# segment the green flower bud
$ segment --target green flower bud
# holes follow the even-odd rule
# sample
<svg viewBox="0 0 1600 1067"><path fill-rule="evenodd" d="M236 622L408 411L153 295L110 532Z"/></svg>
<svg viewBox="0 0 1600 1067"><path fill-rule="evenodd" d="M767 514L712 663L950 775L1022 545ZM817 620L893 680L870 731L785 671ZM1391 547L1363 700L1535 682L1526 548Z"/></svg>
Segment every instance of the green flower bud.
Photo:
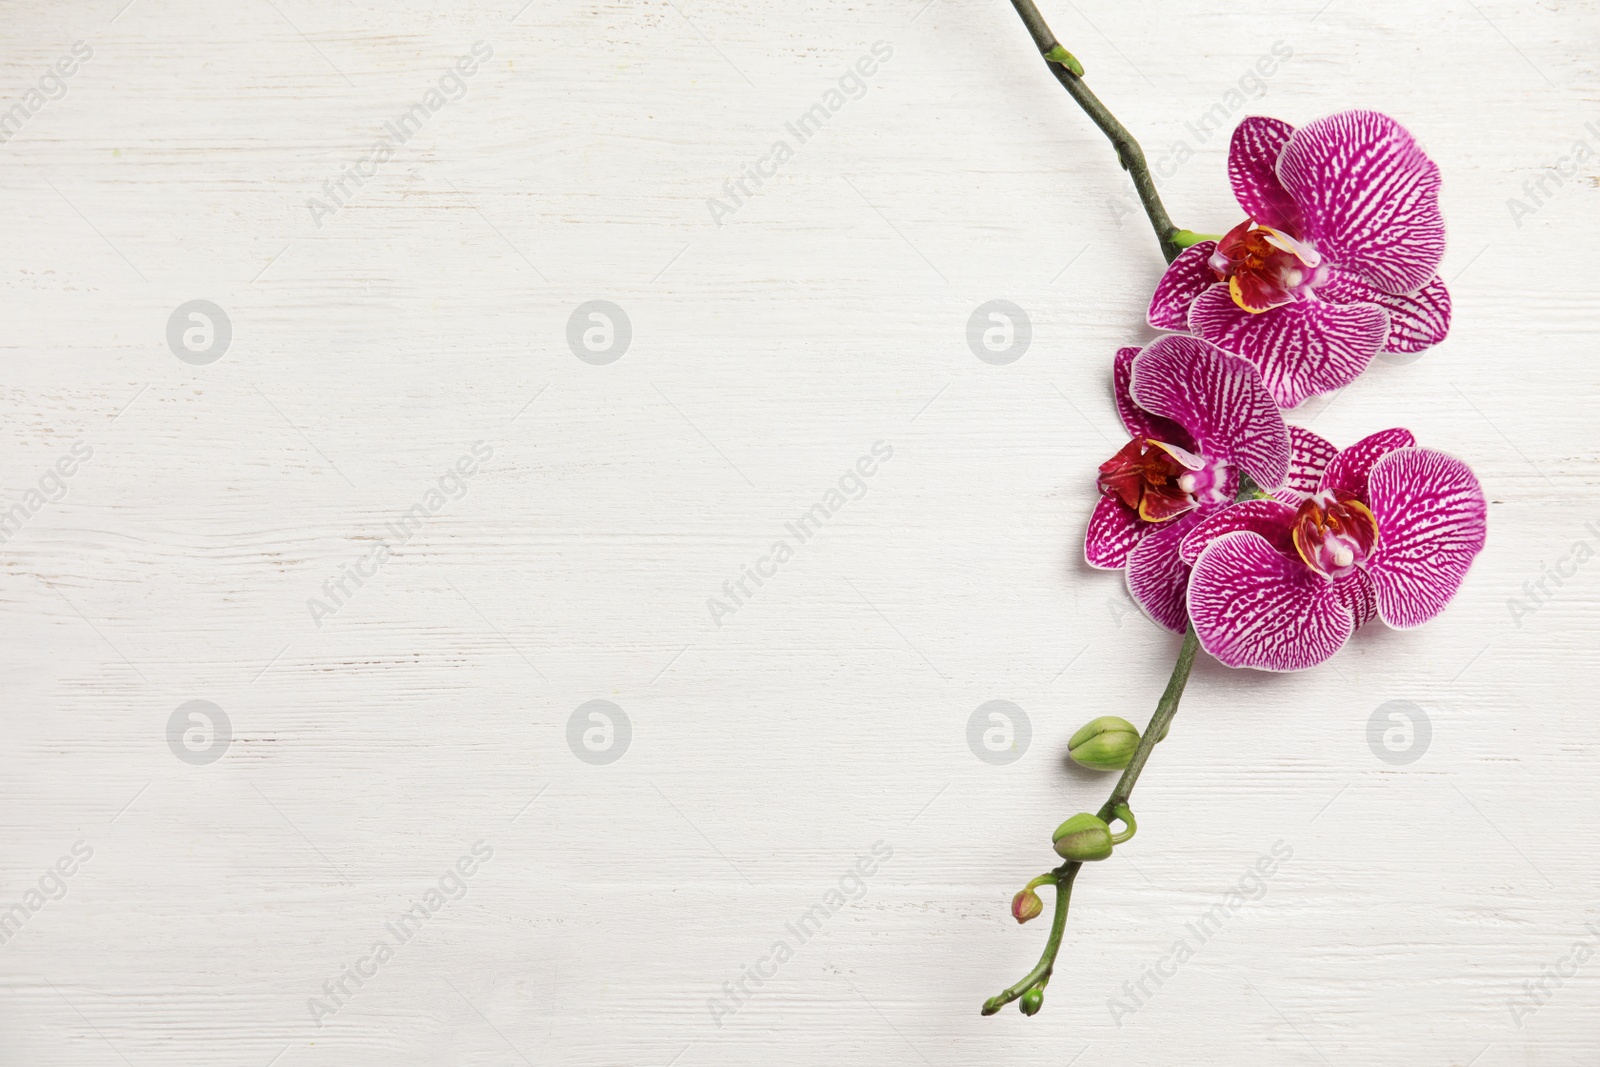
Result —
<svg viewBox="0 0 1600 1067"><path fill-rule="evenodd" d="M1069 740L1069 757L1080 765L1099 770L1122 770L1128 766L1140 741L1140 733L1132 723L1118 716L1102 716L1091 721L1076 732ZM1169 719L1157 740L1164 741L1170 729Z"/></svg>
<svg viewBox="0 0 1600 1067"><path fill-rule="evenodd" d="M1080 813L1063 822L1055 831L1053 837L1053 848L1063 859L1081 861L1093 861L1102 860L1112 855L1113 845L1111 832L1107 823L1090 813Z"/></svg>
<svg viewBox="0 0 1600 1067"><path fill-rule="evenodd" d="M1036 986L1027 991L1020 999L1019 1007L1024 1016L1033 1016L1041 1010L1043 998L1043 990Z"/></svg>
<svg viewBox="0 0 1600 1067"><path fill-rule="evenodd" d="M1131 810L1125 805L1118 805L1115 811L1116 817L1125 823L1127 828L1123 833L1113 835L1108 824L1093 813L1079 813L1059 825L1053 836L1053 848L1063 859L1082 862L1102 860L1110 856L1114 845L1132 838L1137 828Z"/></svg>
<svg viewBox="0 0 1600 1067"><path fill-rule="evenodd" d="M1095 770L1121 770L1128 766L1140 741L1139 731L1127 720L1117 716L1102 716L1086 724L1070 738L1068 755L1076 763Z"/></svg>

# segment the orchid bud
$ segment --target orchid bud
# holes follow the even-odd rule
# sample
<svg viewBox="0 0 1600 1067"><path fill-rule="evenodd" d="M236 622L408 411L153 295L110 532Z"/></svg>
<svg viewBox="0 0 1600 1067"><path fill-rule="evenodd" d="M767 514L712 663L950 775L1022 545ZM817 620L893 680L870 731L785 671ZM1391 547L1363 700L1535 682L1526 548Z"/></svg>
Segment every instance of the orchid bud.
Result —
<svg viewBox="0 0 1600 1067"><path fill-rule="evenodd" d="M1057 854L1067 860L1082 862L1102 860L1110 856L1114 845L1122 843L1133 836L1137 828L1131 811L1125 803L1114 808L1116 818L1126 824L1126 830L1114 835L1105 821L1090 813L1080 813L1063 822L1053 834L1053 846Z"/></svg>
<svg viewBox="0 0 1600 1067"><path fill-rule="evenodd" d="M1043 902L1030 886L1021 890L1014 896L1011 907L1012 916L1019 924L1027 922L1041 914L1043 909Z"/></svg>
<svg viewBox="0 0 1600 1067"><path fill-rule="evenodd" d="M1081 728L1068 741L1068 755L1076 763L1095 770L1120 770L1127 767L1137 749L1140 739L1139 731L1127 720L1117 716L1102 716L1091 721Z"/></svg>
<svg viewBox="0 0 1600 1067"><path fill-rule="evenodd" d="M1091 813L1080 813L1063 822L1055 831L1053 837L1053 848L1063 859L1079 861L1092 861L1103 860L1112 854L1113 843L1111 832L1107 823Z"/></svg>
<svg viewBox="0 0 1600 1067"><path fill-rule="evenodd" d="M1020 1000L1019 1007L1021 1012L1026 1016L1032 1016L1038 1013L1042 1008L1043 990L1036 986L1024 993Z"/></svg>

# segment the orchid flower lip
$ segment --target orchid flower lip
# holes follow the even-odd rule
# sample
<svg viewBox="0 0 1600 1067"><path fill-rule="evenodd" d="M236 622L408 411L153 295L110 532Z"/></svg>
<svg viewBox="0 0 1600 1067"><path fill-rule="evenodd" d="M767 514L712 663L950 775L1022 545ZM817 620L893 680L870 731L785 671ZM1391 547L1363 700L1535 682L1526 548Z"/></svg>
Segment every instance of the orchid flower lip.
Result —
<svg viewBox="0 0 1600 1067"><path fill-rule="evenodd" d="M1176 445L1154 439L1136 436L1100 467L1098 486L1102 494L1118 499L1146 522L1166 523L1198 507L1227 503L1230 468L1225 462L1208 460Z"/></svg>
<svg viewBox="0 0 1600 1067"><path fill-rule="evenodd" d="M1311 244L1279 228L1260 224L1248 218L1219 239L1206 264L1218 280L1226 284L1233 302L1241 309L1252 314L1260 314L1285 305L1310 299L1313 289L1324 280L1323 257Z"/></svg>
<svg viewBox="0 0 1600 1067"><path fill-rule="evenodd" d="M1378 546L1379 538L1378 522L1366 504L1349 493L1339 493L1325 487L1307 498L1295 513L1291 534L1292 542L1299 558L1312 572L1329 581L1339 581L1357 567L1363 568Z"/></svg>

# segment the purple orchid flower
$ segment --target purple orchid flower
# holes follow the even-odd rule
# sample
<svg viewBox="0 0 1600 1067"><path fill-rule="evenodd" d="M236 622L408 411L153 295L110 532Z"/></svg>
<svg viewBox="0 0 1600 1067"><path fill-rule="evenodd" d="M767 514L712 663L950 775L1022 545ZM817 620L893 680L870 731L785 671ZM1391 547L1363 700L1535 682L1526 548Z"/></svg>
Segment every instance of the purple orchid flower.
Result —
<svg viewBox="0 0 1600 1067"><path fill-rule="evenodd" d="M1187 606L1201 646L1225 665L1276 671L1300 670L1328 660L1360 626L1376 617L1395 629L1412 629L1439 614L1455 594L1485 541L1486 503L1479 482L1466 464L1439 451L1417 447L1410 431L1394 428L1371 435L1328 459L1312 493L1297 501L1287 490L1270 499L1246 501L1208 517L1186 535L1179 552L1193 567Z"/></svg>
<svg viewBox="0 0 1600 1067"><path fill-rule="evenodd" d="M1444 225L1438 204L1439 168L1394 119L1373 111L1347 111L1315 121L1298 130L1275 118L1248 117L1233 131L1228 170L1235 195L1248 218L1218 241L1202 241L1185 250L1169 266L1153 296L1147 318L1155 328L1188 331L1253 362L1285 409L1351 382L1379 352L1415 353L1444 340L1450 325L1451 299L1437 271L1445 249Z"/></svg>
<svg viewBox="0 0 1600 1067"><path fill-rule="evenodd" d="M1187 626L1186 597L1190 568L1178 552L1184 537L1207 517L1235 502L1242 472L1262 488L1278 489L1291 472L1291 438L1277 405L1253 365L1191 336L1167 335L1142 350L1128 346L1118 351L1113 370L1115 401L1131 441L1100 468L1101 497L1090 520L1085 541L1086 560L1096 568L1124 569L1132 597L1160 624L1181 634ZM1297 470L1313 461L1303 458L1294 465Z"/></svg>

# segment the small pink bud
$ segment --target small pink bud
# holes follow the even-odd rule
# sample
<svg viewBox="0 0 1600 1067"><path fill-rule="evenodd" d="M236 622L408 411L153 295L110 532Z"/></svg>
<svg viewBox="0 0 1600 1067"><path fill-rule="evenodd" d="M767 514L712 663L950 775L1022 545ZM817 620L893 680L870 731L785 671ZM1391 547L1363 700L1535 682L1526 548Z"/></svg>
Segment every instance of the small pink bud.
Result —
<svg viewBox="0 0 1600 1067"><path fill-rule="evenodd" d="M1030 887L1019 890L1012 900L1011 911L1014 919L1019 923L1025 923L1041 914L1043 910L1043 903L1040 897Z"/></svg>

